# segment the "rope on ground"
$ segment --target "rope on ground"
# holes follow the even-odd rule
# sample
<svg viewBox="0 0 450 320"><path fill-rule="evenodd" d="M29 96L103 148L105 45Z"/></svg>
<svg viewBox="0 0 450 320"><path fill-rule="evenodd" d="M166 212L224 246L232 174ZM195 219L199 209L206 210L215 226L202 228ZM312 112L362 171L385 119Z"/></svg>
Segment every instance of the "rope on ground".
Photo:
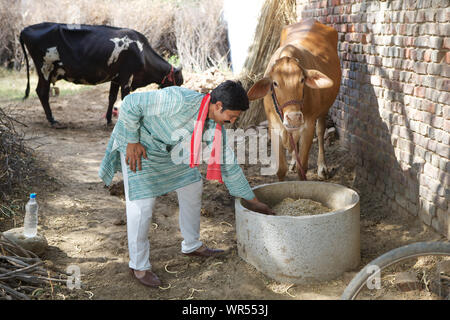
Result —
<svg viewBox="0 0 450 320"><path fill-rule="evenodd" d="M164 287L159 286L159 289L163 290L167 290L171 288L171 284L169 283L168 287L164 288Z"/></svg>
<svg viewBox="0 0 450 320"><path fill-rule="evenodd" d="M168 270L167 266L168 266L166 263L165 267L165 271L169 273L174 274L177 276L177 275L179 271L172 271Z"/></svg>
<svg viewBox="0 0 450 320"><path fill-rule="evenodd" d="M190 300L194 298L194 296L193 298L194 292L203 292L206 290L200 289L191 288L190 290L190 294L188 298L186 298L186 300Z"/></svg>

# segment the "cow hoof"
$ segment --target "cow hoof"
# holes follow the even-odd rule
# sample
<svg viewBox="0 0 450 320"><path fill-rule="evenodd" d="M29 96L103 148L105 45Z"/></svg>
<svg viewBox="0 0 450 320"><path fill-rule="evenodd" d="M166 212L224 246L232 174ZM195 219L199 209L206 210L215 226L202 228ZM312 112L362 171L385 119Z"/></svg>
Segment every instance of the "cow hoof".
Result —
<svg viewBox="0 0 450 320"><path fill-rule="evenodd" d="M60 92L59 88L57 87L52 87L50 90L50 95L55 97L59 96Z"/></svg>
<svg viewBox="0 0 450 320"><path fill-rule="evenodd" d="M289 167L289 170L292 172L296 173L297 171L297 169L296 162L292 162Z"/></svg>
<svg viewBox="0 0 450 320"><path fill-rule="evenodd" d="M327 168L321 167L323 168L319 168L318 172L318 176L320 180L327 180L329 177L329 173Z"/></svg>
<svg viewBox="0 0 450 320"><path fill-rule="evenodd" d="M113 129L115 125L113 122L109 122L111 123L107 123L105 127L107 130Z"/></svg>
<svg viewBox="0 0 450 320"><path fill-rule="evenodd" d="M66 129L67 127L67 125L65 124L60 123L56 121L52 123L51 126L54 129Z"/></svg>

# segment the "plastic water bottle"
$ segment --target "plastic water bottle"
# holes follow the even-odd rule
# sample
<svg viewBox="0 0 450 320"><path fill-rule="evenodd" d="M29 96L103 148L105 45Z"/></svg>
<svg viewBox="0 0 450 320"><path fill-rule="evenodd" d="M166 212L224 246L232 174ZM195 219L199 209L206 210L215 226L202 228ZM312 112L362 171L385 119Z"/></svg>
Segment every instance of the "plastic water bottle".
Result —
<svg viewBox="0 0 450 320"><path fill-rule="evenodd" d="M28 202L25 207L26 211L24 221L24 236L30 238L28 237L33 237L37 235L38 213L38 205L36 201L36 194L32 193Z"/></svg>

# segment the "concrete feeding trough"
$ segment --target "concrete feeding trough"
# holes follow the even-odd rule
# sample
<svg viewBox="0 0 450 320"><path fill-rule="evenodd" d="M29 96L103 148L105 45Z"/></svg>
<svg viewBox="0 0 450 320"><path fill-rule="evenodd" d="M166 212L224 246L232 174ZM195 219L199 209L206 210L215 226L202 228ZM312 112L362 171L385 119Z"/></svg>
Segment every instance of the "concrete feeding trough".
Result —
<svg viewBox="0 0 450 320"><path fill-rule="evenodd" d="M310 199L321 203L331 209L331 212L316 215L296 216L275 216L258 213L245 208L245 200L238 198L235 202L237 243L239 256L267 276L280 282L300 284L330 280L338 277L346 271L356 268L360 262L360 213L359 196L355 191L340 185L326 182L300 181L292 181L261 185L253 189L258 199L272 207L287 197L298 199Z"/></svg>

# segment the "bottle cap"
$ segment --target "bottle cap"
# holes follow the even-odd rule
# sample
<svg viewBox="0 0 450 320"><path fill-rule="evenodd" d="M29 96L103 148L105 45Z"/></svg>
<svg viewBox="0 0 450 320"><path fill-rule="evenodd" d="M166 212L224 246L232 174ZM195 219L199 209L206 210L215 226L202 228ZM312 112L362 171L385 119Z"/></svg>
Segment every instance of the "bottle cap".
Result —
<svg viewBox="0 0 450 320"><path fill-rule="evenodd" d="M32 199L36 198L36 193L31 193L30 195L30 199Z"/></svg>

